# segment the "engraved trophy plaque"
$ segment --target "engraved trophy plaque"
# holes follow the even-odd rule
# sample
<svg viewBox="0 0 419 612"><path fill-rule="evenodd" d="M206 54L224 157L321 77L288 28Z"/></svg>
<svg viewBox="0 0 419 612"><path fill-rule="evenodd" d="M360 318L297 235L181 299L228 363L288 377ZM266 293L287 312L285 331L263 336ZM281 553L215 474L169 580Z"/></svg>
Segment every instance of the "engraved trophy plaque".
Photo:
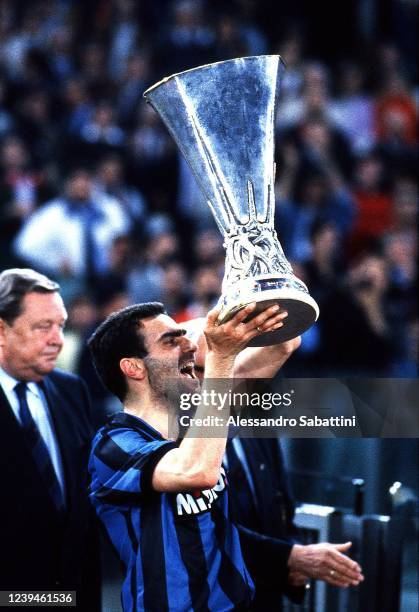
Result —
<svg viewBox="0 0 419 612"><path fill-rule="evenodd" d="M147 90L143 95L159 114L188 162L222 233L226 250L225 272L220 300L220 323L228 320L240 309L251 302L257 302L257 312L276 302L289 312L283 327L278 330L262 334L251 341L250 346L260 346L276 344L298 336L317 320L319 309L304 283L295 276L279 242L274 227L275 198L274 193L274 129L275 111L284 64L278 55L240 58L206 65L167 77Z"/></svg>

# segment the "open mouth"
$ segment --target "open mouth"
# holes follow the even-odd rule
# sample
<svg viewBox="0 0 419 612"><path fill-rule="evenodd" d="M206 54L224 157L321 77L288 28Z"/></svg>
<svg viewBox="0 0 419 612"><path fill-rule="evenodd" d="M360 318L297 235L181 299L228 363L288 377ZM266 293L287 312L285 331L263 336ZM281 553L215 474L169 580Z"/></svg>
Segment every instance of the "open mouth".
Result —
<svg viewBox="0 0 419 612"><path fill-rule="evenodd" d="M194 362L193 360L183 364L180 368L180 376L183 377L194 379L196 378L194 371Z"/></svg>

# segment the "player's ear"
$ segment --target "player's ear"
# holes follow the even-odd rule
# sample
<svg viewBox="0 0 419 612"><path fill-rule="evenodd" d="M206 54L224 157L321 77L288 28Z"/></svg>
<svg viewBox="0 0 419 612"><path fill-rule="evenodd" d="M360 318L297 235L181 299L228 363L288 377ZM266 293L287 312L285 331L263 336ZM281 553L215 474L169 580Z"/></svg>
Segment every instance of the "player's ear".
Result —
<svg viewBox="0 0 419 612"><path fill-rule="evenodd" d="M120 367L123 374L129 378L136 380L144 380L146 373L146 369L143 360L139 358L133 357L128 358L124 358L120 360Z"/></svg>

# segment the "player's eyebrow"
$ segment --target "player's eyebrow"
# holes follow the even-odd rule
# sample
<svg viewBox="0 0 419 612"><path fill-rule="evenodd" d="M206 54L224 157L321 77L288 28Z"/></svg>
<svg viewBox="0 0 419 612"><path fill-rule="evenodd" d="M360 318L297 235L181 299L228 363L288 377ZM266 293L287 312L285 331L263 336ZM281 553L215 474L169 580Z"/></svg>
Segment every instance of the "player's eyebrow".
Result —
<svg viewBox="0 0 419 612"><path fill-rule="evenodd" d="M166 332L161 335L158 340L159 342L164 340L168 338L173 338L183 336L187 333L185 329L176 329L178 330L168 331Z"/></svg>

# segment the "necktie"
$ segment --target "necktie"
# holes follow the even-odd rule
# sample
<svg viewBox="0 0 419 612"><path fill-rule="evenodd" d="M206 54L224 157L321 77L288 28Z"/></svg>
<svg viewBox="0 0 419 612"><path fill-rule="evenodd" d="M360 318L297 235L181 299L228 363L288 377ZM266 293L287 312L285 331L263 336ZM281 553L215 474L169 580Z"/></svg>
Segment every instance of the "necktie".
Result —
<svg viewBox="0 0 419 612"><path fill-rule="evenodd" d="M64 509L64 502L62 492L51 459L48 449L30 412L27 400L27 387L25 383L21 382L15 386L14 390L19 402L19 414L23 430L29 447L36 465L57 510L61 513Z"/></svg>
<svg viewBox="0 0 419 612"><path fill-rule="evenodd" d="M84 243L85 252L85 277L88 282L94 281L97 275L97 267L95 242L94 233L95 218L91 211L90 212L87 208L83 219L84 223L84 238L85 244Z"/></svg>

